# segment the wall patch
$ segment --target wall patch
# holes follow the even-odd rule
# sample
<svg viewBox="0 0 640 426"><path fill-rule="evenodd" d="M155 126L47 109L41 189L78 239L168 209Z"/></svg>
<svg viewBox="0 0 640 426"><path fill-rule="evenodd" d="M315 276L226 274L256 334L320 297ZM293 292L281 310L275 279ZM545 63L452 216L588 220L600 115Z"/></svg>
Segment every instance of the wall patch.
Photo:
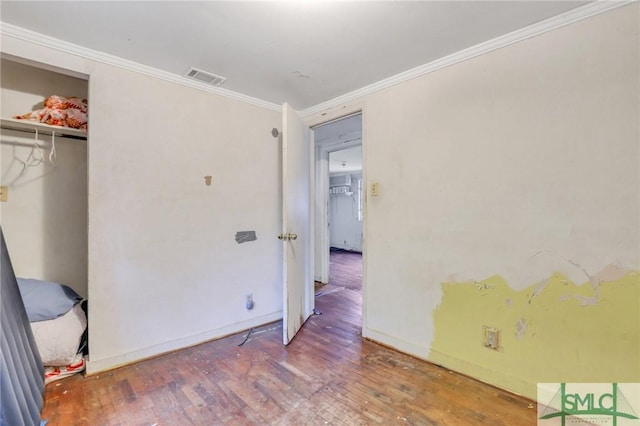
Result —
<svg viewBox="0 0 640 426"><path fill-rule="evenodd" d="M257 240L257 237L255 231L238 231L235 236L235 239L238 244L244 243Z"/></svg>

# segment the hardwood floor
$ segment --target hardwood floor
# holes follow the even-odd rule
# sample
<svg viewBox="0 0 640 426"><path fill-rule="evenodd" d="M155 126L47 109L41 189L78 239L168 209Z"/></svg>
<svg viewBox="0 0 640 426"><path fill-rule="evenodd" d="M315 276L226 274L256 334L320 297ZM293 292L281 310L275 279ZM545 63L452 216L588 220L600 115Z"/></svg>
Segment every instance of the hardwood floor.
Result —
<svg viewBox="0 0 640 426"><path fill-rule="evenodd" d="M335 248L331 248L330 255L330 284L354 290L362 290L362 274L363 276L362 254L358 252L353 252Z"/></svg>
<svg viewBox="0 0 640 426"><path fill-rule="evenodd" d="M68 425L325 425L395 424L430 425L536 425L536 409L530 401L360 338L360 320L361 298L359 291L337 289L316 298L316 307L323 315L313 315L288 348L281 344L281 322L255 328L243 346L237 346L244 340L246 333L210 342L94 376L75 376L47 385L42 418L48 420L47 426Z"/></svg>

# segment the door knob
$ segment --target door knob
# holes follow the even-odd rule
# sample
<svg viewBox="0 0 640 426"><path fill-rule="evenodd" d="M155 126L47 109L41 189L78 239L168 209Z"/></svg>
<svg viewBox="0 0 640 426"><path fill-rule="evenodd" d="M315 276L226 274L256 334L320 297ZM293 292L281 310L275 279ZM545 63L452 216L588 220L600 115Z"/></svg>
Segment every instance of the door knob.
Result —
<svg viewBox="0 0 640 426"><path fill-rule="evenodd" d="M293 233L282 233L278 235L278 239L282 240L283 241L296 240L297 238L297 234Z"/></svg>

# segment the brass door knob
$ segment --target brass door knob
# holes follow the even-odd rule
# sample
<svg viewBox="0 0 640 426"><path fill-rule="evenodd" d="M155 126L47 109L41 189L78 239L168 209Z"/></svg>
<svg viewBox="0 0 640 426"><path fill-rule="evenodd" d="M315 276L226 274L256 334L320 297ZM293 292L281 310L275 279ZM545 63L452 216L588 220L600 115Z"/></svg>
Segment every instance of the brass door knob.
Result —
<svg viewBox="0 0 640 426"><path fill-rule="evenodd" d="M298 236L294 233L282 233L278 235L278 239L282 240L283 241L296 240Z"/></svg>

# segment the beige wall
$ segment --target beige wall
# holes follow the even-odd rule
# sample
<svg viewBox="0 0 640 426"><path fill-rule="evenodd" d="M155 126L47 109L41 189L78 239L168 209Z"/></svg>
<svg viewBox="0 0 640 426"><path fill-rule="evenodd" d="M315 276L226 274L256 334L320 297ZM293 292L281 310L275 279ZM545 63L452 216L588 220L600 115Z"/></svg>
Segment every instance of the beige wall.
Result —
<svg viewBox="0 0 640 426"><path fill-rule="evenodd" d="M366 236L366 302L364 335L533 398L537 381L640 381L639 348L638 295L640 192L639 160L638 5L634 4L582 21L383 90L360 101L365 105L365 153L367 182L379 182L381 196L368 198ZM482 348L482 325L498 327L506 338L501 352ZM559 366L551 376L536 359L545 352ZM502 301L486 295L507 285ZM529 299L546 292L558 295L552 299ZM520 318L527 330L520 332ZM496 309L506 313L496 318ZM586 324L596 328L587 333Z"/></svg>
<svg viewBox="0 0 640 426"><path fill-rule="evenodd" d="M9 186L9 200L0 205L3 229L16 275L54 281L69 285L83 297L87 297L87 142L59 137L55 138L56 157L53 165L47 161L24 169L20 162L28 159L35 142L35 134L2 130L1 152L2 164L2 185ZM0 116L8 118L42 108L42 100L53 94L86 98L88 90L87 81L9 61L3 60L0 65L1 74L1 101ZM47 160L51 149L51 137L39 135L39 144Z"/></svg>
<svg viewBox="0 0 640 426"><path fill-rule="evenodd" d="M281 127L279 113L101 64L91 75L91 90L93 114L90 159L90 296L101 301L100 313L92 315L93 324L106 335L91 346L95 353L113 357L162 342L193 336L215 336L211 330L242 330L253 322L277 319L282 308L281 243L275 238L280 227L279 145L269 132L274 127ZM257 241L239 244L235 240L236 231L256 231ZM256 306L253 311L245 311L245 296L252 292ZM112 312L126 312L127 316L115 324ZM212 185L206 186L204 177L211 175Z"/></svg>

